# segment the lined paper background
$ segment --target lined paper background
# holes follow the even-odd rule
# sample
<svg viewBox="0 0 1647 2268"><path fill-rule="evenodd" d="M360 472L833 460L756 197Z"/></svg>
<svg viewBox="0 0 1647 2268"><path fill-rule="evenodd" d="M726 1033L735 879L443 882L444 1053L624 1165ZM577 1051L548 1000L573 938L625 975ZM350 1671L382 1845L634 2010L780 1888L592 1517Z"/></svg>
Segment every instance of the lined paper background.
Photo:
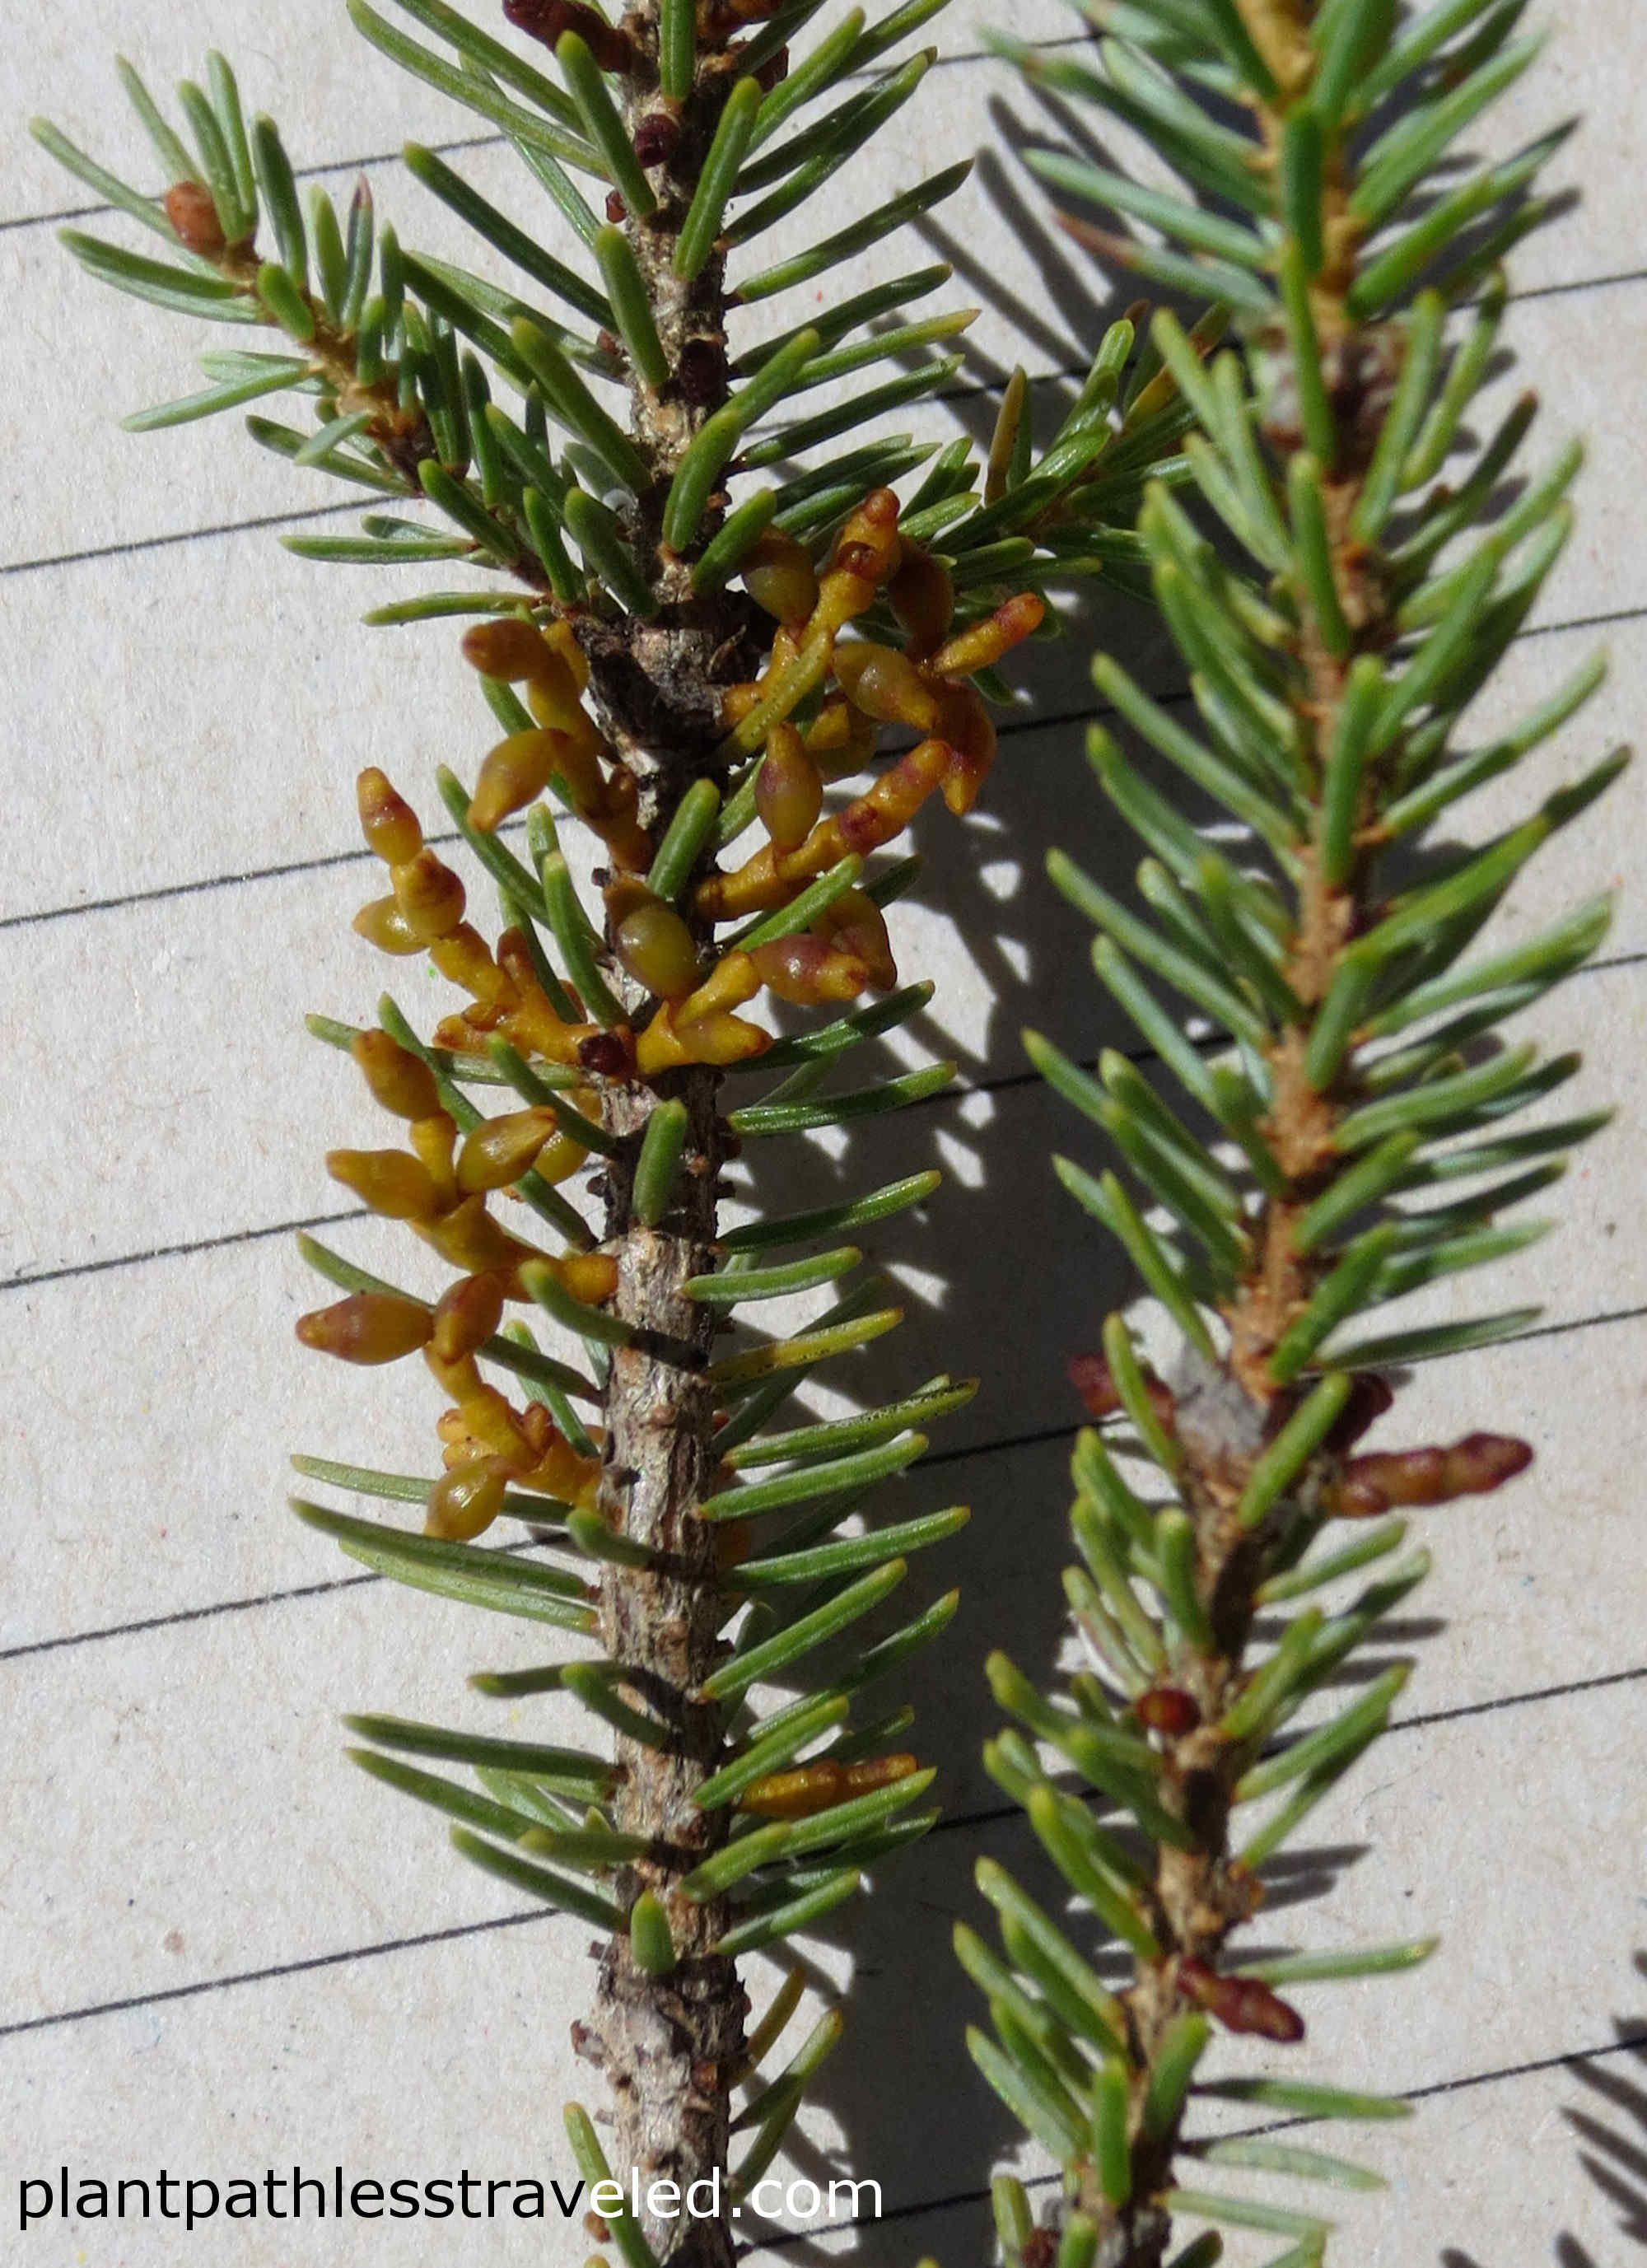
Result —
<svg viewBox="0 0 1647 2268"><path fill-rule="evenodd" d="M336 1715L361 1706L506 1729L463 1676L537 1657L541 1643L356 1573L282 1508L290 1448L426 1470L434 1394L411 1374L320 1370L290 1332L313 1292L290 1232L310 1222L364 1258L391 1250L321 1172L324 1146L381 1139L347 1065L303 1036L305 1009L365 1016L385 969L347 925L371 882L351 817L353 771L380 762L432 821L437 762L472 777L489 724L443 626L369 632L355 616L389 593L379 572L293 560L274 528L347 525L335 487L264 457L228 421L134 439L118 415L190 387L190 326L92 287L53 239L85 200L19 132L38 108L113 164L149 171L110 68L118 46L164 86L223 46L305 168L344 197L356 171L420 247L456 244L393 155L405 136L475 142L459 162L526 220L537 212L506 151L359 43L335 0L217 0L189 19L129 0L45 0L0 61L8 139L0 226L9 377L0 405L6 836L0 846L0 997L8 1130L0 1159L0 1341L6 1379L0 1611L8 1821L0 1872L0 2227L14 2231L18 2177L346 2169L351 2176L569 2174L557 2106L597 2087L567 2045L591 1984L583 1926L545 1918L451 1858L437 1824L343 1762ZM1508 938L1602 887L1621 892L1601 961L1526 1026L1588 1060L1562 1106L1616 1101L1621 1118L1557 1191L1562 1233L1496 1273L1491 1304L1542 1303L1543 1319L1502 1349L1417 1373L1390 1442L1498 1426L1537 1442L1534 1471L1491 1499L1414 1516L1437 1571L1390 1638L1416 1662L1393 1732L1276 1871L1263 1941L1306 1945L1443 1932L1423 1979L1311 1989L1298 2070L1413 2094L1421 2115L1366 2143L1390 2189L1342 2202L1343 2254L1379 2268L1610 2268L1647 2238L1647 1876L1643 1840L1643 1227L1641 781L1629 778L1533 865L1497 920ZM1031 1017L1072 1049L1125 1042L1083 967L1084 933L1040 879L1048 843L1124 873L1080 755L1086 649L1100 637L1165 693L1173 666L1141 615L1105 612L1059 653L968 825L923 817L924 880L893 917L902 973L939 980L933 1010L893 1052L960 1059L955 1090L899 1119L753 1165L763 1203L805 1204L938 1161L949 1178L928 1219L893 1223L874 1248L901 1278L909 1324L839 1382L856 1395L952 1368L984 1383L898 1498L899 1513L969 1500L974 1521L921 1586L965 1585L954 1633L917 1679L926 1749L942 1763L946 1824L807 1948L823 1992L852 1982L849 2029L790 2154L797 2170L878 2179L885 2219L818 2238L768 2236L761 2256L963 2264L987 2257L987 2176L1018 2143L960 2048L971 1999L947 1944L982 1852L1040 1881L1028 1836L975 1762L994 1719L978 1666L991 1642L1041 1672L1056 1656L1071 1402L1062 1367L1126 1287L1050 1181L1046 1155L1081 1134L1027 1074L1016 1034ZM1574 430L1591 437L1578 535L1482 710L1482 728L1527 706L1605 639L1614 674L1585 717L1464 816L1482 834L1629 732L1647 652L1640 389L1647 288L1636 93L1647 54L1630 0L1534 4L1558 37L1489 128L1504 150L1573 110L1586 119L1555 168L1573 209L1518 254L1498 398L1541 389L1540 460ZM986 163L930 232L985 310L943 408L896 427L986 432L1001 376L1022 359L1044 422L1106 320L1104 281L1047 233L1040 196L1010 154ZM49 2264L337 2263L581 2262L581 2231L499 2220L456 2238L418 2224L40 2225L5 2256ZM991 139L1058 130L976 45L977 0L956 0L945 60L827 222ZM1012 29L1058 41L1071 20L1052 0L1022 0ZM391 971L408 1008L438 1013L435 981ZM878 275L915 264L907 243L872 255ZM510 1725L556 1737L554 1706ZM777 1970L749 1963L757 2009Z"/></svg>

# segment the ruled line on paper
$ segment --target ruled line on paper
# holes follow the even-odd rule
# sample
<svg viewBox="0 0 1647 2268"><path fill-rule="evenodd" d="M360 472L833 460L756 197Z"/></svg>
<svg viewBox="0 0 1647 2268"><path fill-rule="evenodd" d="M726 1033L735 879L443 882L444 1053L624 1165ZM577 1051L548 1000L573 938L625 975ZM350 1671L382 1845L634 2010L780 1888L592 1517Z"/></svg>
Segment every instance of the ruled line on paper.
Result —
<svg viewBox="0 0 1647 2268"><path fill-rule="evenodd" d="M386 1579L369 1574L276 1589L204 1603L121 1623L26 1641L0 1650L0 1664L152 1632L157 1630L280 1605ZM930 1451L919 1461L918 1472L967 1464L1005 1454L1016 1454L1076 1438L1079 1425L1060 1424L989 1440L955 1449ZM1487 1702L1461 1704L1423 1716L1398 1720L1405 1724L1440 1722L1526 1701L1556 1697L1647 1675L1646 1668L1599 1674L1595 1677L1530 1689ZM1647 1304L1533 1327L1496 1342L1494 1351L1590 1331L1614 1329L1647 1318ZM1474 1359L1475 1351L1435 1358L1430 1367Z"/></svg>
<svg viewBox="0 0 1647 2268"><path fill-rule="evenodd" d="M0 1296L70 1280L263 1241L276 1236L371 1218L369 1208L354 1207L316 1215L293 1216L273 1224L246 1225L195 1240L184 1240L24 1271L0 1279ZM937 1093L920 1096L904 1106L903 1115L941 1111L977 1098L997 1098L1027 1090L1040 1090L1045 1083L1038 1071L1028 1069L973 1078L956 1075ZM1593 958L1571 973L1575 982L1618 973L1647 962L1647 946L1610 956ZM1636 1310L1599 1311L1594 1318L1582 1318L1527 1332L1529 1337L1593 1322L1618 1320ZM1117 1049L1131 1063L1143 1068L1158 1061L1156 1051L1146 1045ZM1227 1035L1214 1031L1194 1037L1191 1044L1210 1050L1227 1046Z"/></svg>
<svg viewBox="0 0 1647 2268"><path fill-rule="evenodd" d="M217 540L255 529L289 525L305 519L331 518L371 508L364 495L339 504L308 507L305 511L261 515L145 537L127 539L114 544L0 562L0 578L66 568L198 541ZM923 398L919 408L943 407L988 399L1002 392L1005 374L995 379L957 377ZM1580 282L1564 282L1510 296L1507 305L1549 297L1578 295L1614 284L1632 285L1647 280L1647 269ZM1039 371L1028 380L1032 394L1039 388L1075 384L1086 374L1085 360ZM402 501L413 504L421 500L408 495Z"/></svg>
<svg viewBox="0 0 1647 2268"><path fill-rule="evenodd" d="M244 867L151 887L0 916L0 934L103 913L371 862L374 855L363 846L254 867ZM1069 711L1024 713L1004 717L996 726L999 740L1076 729L1112 718L1116 713L1111 704L1099 703ZM1540 638L1621 627L1647 620L1647 605L1636 605L1532 625L1518 632L1511 647L1512 652ZM1186 687L1144 688L1164 707L1187 705L1194 697ZM457 828L425 833L424 841L432 847L456 843L462 839ZM1588 967L1620 965L1635 956L1625 955L1616 963L1591 962ZM502 836L522 830L511 824L497 830Z"/></svg>

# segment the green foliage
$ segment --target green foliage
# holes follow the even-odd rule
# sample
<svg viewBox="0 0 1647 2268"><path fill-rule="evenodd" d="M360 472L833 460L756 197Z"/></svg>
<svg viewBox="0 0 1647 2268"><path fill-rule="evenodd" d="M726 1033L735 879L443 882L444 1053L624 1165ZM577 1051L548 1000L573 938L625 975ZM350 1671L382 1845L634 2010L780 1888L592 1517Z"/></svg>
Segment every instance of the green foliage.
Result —
<svg viewBox="0 0 1647 2268"><path fill-rule="evenodd" d="M266 116L246 122L234 77L220 56L209 61L210 98L185 82L180 134L129 65L121 75L156 151L165 188L154 195L117 178L43 119L32 123L36 139L99 195L164 239L171 256L158 261L70 228L62 240L98 279L176 312L282 333L283 353L207 351L208 388L129 417L137 431L216 415L283 390L310 398L316 431L251 420L261 444L339 480L432 504L454 531L437 552L424 530L368 520L360 538L290 537L290 547L324 560L412 564L443 556L552 595L646 615L657 565L632 503L612 512L599 490L614 479L644 507L654 470L579 377L662 386L670 373L628 239L599 217L573 174L608 186L643 217L652 196L619 122L614 81L572 32L557 47L564 89L457 11L427 0L396 0L434 48L357 0L356 24L392 58L504 129L528 170L597 257L599 281L589 279L420 144L407 146L408 168L522 278L522 293L401 244L361 181L343 220L317 188L305 216L280 131ZM936 266L821 311L816 338L785 333L742 351L732 390L670 499L665 556L697 552L716 533L717 482L812 453L885 409L927 399L957 365L926 350L965 324L965 315L871 332L866 325L941 285L950 271ZM880 49L934 9L923 6L865 29L857 11L763 94L755 77L761 42L752 39L675 239L674 272L687 280L754 241L828 178L914 94L925 61L872 69ZM1085 483L1051 451L1014 522L1040 519L1042 539L997 568L982 556L997 525L964 475L947 482L942 560L964 584L963 622L1047 571L1077 531L1120 518L1136 501L1147 456L1123 482ZM822 457L783 482L731 498L743 509L773 511L818 549L871 482L855 449ZM768 296L848 259L961 187L967 168L958 165L781 268L738 278L746 302ZM792 406L806 390L893 355L912 364L889 387L859 391L820 418L797 416ZM367 617L397 625L455 610L460 593L437 593ZM836 111L775 140L793 115L849 83L854 90ZM773 180L783 188L726 226L727 202ZM892 478L925 456L903 442L878 477ZM1123 360L1129 332L1119 326L1107 358ZM732 453L758 417L762 438ZM572 445L555 456L550 424ZM278 256L256 256L265 232Z"/></svg>
<svg viewBox="0 0 1647 2268"><path fill-rule="evenodd" d="M1087 1956L991 1865L979 1884L1001 1917L1004 1960L962 1930L959 1955L988 1997L996 2035L972 2042L984 2076L1061 2166L1063 2243L1084 2254L1093 2225L1116 2265L1160 2258L1165 2217L1182 2215L1287 2239L1276 2264L1321 2258L1327 2220L1183 2177L1181 2160L1354 2188L1373 2177L1290 2143L1217 2141L1195 2132L1196 2096L1223 2095L1313 2119L1393 2117L1405 2104L1283 2079L1202 2080L1210 2025L1288 2043L1304 2020L1275 1990L1411 1967L1434 1941L1231 1964L1224 1946L1256 1903L1256 1874L1381 1733L1408 1671L1400 1662L1336 1701L1329 1690L1429 1565L1422 1550L1379 1568L1357 1594L1327 1589L1400 1549L1399 1519L1341 1543L1333 1524L1492 1489L1526 1466L1526 1444L1484 1432L1447 1447L1352 1454L1392 1397L1378 1370L1492 1342L1532 1314L1383 1311L1530 1243L1550 1224L1508 1218L1602 1121L1542 1111L1578 1065L1502 1029L1584 966L1606 934L1607 907L1589 905L1517 945L1480 940L1530 858L1617 777L1621 752L1546 795L1483 843L1425 845L1423 832L1545 742L1597 684L1598 665L1486 745L1470 745L1466 712L1523 622L1567 540L1575 449L1496 507L1533 416L1529 400L1470 439L1505 291L1496 262L1539 214L1530 192L1559 132L1508 160L1460 166L1459 143L1537 52L1482 0L1397 19L1383 0L1133 0L1091 11L1101 34L1090 63L1015 50L1027 74L1147 134L1182 187L1148 190L1087 158L1031 152L1029 163L1081 209L1070 224L1113 261L1166 287L1221 296L1241 339L1208 359L1170 313L1156 314L1150 341L1196 420L1182 446L1196 499L1148 487L1137 525L1151 583L1187 670L1195 721L1149 697L1113 659L1094 671L1133 741L1093 730L1091 761L1113 806L1149 850L1129 904L1055 852L1051 878L1094 928L1093 966L1143 1043L1143 1065L1106 1050L1093 1075L1036 1034L1026 1043L1042 1073L1113 1144L1114 1171L1056 1161L1067 1187L1121 1243L1186 1342L1175 1368L1158 1378L1118 1316L1073 1371L1095 1417L1128 1422L1121 1441L1085 1432L1072 1461L1078 1565L1065 1586L1094 1668L1049 1698L1002 1657L990 1665L995 1696L1022 1727L986 1752L1075 1899L1088 1936L1129 1950L1134 1979L1105 2004L1070 1995ZM1032 2257L1027 2198L999 2184L996 2227L1009 2263ZM1085 1786L1071 1794L1042 1762L1048 1747ZM1279 1608L1254 1666L1254 1616Z"/></svg>

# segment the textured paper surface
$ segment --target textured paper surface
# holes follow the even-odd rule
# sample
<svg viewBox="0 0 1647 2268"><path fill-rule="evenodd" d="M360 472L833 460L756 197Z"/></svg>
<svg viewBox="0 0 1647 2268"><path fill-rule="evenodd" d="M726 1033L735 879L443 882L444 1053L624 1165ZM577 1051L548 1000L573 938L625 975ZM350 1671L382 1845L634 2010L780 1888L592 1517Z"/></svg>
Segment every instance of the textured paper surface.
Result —
<svg viewBox="0 0 1647 2268"><path fill-rule="evenodd" d="M408 1373L318 1373L290 1333L312 1292L289 1230L349 1212L319 1153L378 1135L346 1067L302 1035L303 1011L367 1013L383 968L347 928L366 884L349 782L377 761L430 813L437 761L472 776L488 727L445 628L371 633L354 618L385 593L375 570L318 568L280 549L275 527L341 526L336 490L263 457L227 421L141 439L119 433L118 415L191 385L189 326L92 287L55 244L52 225L88 202L19 131L37 109L118 166L139 147L110 65L122 48L162 86L222 45L304 166L339 191L364 166L381 208L437 251L455 237L393 157L403 138L466 136L467 122L359 44L335 0L166 12L136 0L50 0L1 55L0 298L8 311L0 588L5 628L0 935L6 1127L0 1159L0 1344L5 1377L0 1653L8 1757L0 1893L0 2257L55 2268L293 2268L447 2259L577 2268L589 2245L576 2224L294 2222L16 2226L19 2177L321 2174L566 2177L558 2104L586 2086L567 2042L589 1987L584 1927L542 1918L451 1858L437 1825L346 1765L336 1717L363 1706L504 1727L463 1678L540 1656L540 1641L354 1573L283 1509L291 1448L419 1469L435 1403ZM1427 1978L1312 1991L1300 2070L1414 2093L1419 2117L1367 2142L1388 2191L1342 2201L1342 2256L1373 2268L1614 2268L1647 2235L1647 1852L1643 1850L1644 1168L1643 783L1635 776L1534 864L1496 919L1506 943L1601 888L1620 893L1604 958L1526 1027L1587 1060L1563 1107L1616 1101L1621 1119L1554 1194L1562 1234L1496 1272L1495 1305L1542 1303L1543 1321L1510 1345L1420 1372L1401 1407L1403 1440L1510 1425L1538 1444L1534 1471L1490 1500L1413 1516L1437 1572L1390 1638L1416 1662L1393 1735L1338 1793L1254 1934L1277 1947L1443 1933ZM975 1518L946 1558L963 1609L915 1693L950 1814L945 1828L806 1946L819 1994L852 1985L849 2029L784 2164L879 2182L886 2217L756 2253L881 2267L987 2257L987 2178L1004 2158L1044 2176L960 2051L970 1995L947 1950L982 1852L1040 1880L1029 1837L975 1761L994 1718L978 1666L991 1642L1043 1670L1056 1658L1070 1399L1061 1370L1126 1284L1051 1182L1045 1159L1081 1130L1026 1075L1017 1033L1031 1019L1083 1052L1120 1036L1114 1011L1081 974L1084 932L1040 880L1049 841L1124 872L1079 754L1095 637L1166 690L1175 665L1143 617L1107 612L1066 644L967 826L923 818L923 885L893 917L903 969L938 979L931 1012L896 1038L899 1060L960 1059L957 1090L898 1121L751 1163L763 1203L800 1205L939 1161L941 1200L876 1240L908 1307L907 1330L837 1389L976 1370L983 1388L904 1490L901 1512L970 1500ZM1581 721L1459 815L1487 833L1631 730L1647 659L1641 356L1647 308L1637 100L1647 50L1631 0L1533 4L1557 37L1486 130L1507 151L1574 109L1587 116L1555 168L1573 208L1518 254L1497 400L1533 384L1548 403L1538 453L1587 433L1577 536L1480 711L1482 733L1545 694L1605 637L1614 674ZM986 433L1001 377L1021 359L1045 416L1105 320L1106 284L1048 228L1042 199L1010 153L993 156L927 232L983 312L951 400L897 426ZM996 136L1047 131L1045 112L980 49L975 0L956 0L945 61L851 195L866 202ZM480 186L526 209L506 153L483 141L461 159ZM1068 40L1069 13L1040 0L1011 11L1022 36ZM323 1232L369 1261L394 1241L351 1218ZM907 241L876 249L861 281L914 264ZM396 988L421 1010L437 987L403 963ZM514 1715L553 1740L551 1703ZM777 1971L749 1963L758 2007Z"/></svg>

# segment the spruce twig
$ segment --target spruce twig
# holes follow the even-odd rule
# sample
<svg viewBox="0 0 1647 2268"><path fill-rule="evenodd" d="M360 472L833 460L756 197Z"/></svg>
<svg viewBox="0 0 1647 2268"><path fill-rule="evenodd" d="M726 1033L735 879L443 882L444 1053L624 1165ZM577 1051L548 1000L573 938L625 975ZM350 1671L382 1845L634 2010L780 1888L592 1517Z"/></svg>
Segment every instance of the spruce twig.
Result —
<svg viewBox="0 0 1647 2268"><path fill-rule="evenodd" d="M1550 1176L1522 1169L1594 1131L1593 1118L1506 1133L1504 1123L1559 1090L1578 1063L1499 1036L1499 1027L1580 968L1606 933L1601 904L1510 948L1476 942L1528 859L1617 777L1611 755L1485 844L1409 861L1422 828L1548 737L1596 684L1595 668L1484 751L1459 747L1460 724L1563 547L1573 452L1495 517L1495 493L1533 419L1526 401L1478 449L1464 438L1505 292L1492 262L1528 224L1523 198L1558 136L1511 161L1432 179L1477 114L1532 59L1480 6L1437 10L1433 39L1379 0L1140 0L1100 18L1099 70L1026 55L1023 65L1136 125L1144 102L1187 191L1167 196L1080 159L1029 159L1081 208L1068 225L1136 273L1228 297L1246 344L1204 364L1172 315L1157 314L1151 339L1199 425L1184 443L1202 516L1152 484L1139 519L1155 592L1187 669L1199 725L1187 728L1106 657L1098 685L1151 751L1248 831L1239 850L1196 836L1101 729L1091 756L1109 799L1149 849L1136 912L1055 853L1052 878L1096 927L1096 973L1158 1058L1162 1082L1107 1052L1093 1074L1031 1035L1039 1067L1114 1144L1120 1174L1058 1161L1066 1186L1125 1248L1187 1341L1166 1376L1150 1369L1120 1315L1072 1371L1097 1424L1126 1420L1130 1441L1084 1432L1073 1460L1079 1565L1065 1584L1094 1667L1050 1699L1000 1656L990 1672L1001 1704L1086 1783L1071 1794L1015 1731L986 1756L1095 1926L1132 1950L1131 1981L1106 1991L1074 1942L997 1867L980 1867L1006 1957L963 1928L957 1950L989 1998L995 2034L971 2035L982 2072L1060 2165L1062 2188L1040 2230L1017 2182L997 2183L998 2234L1013 2268L1160 2268L1180 2216L1284 2236L1277 2264L1320 2261L1331 2224L1315 2210L1262 2203L1200 2173L1245 2167L1351 2186L1371 2177L1319 2154L1213 2141L1195 2128L1197 2071L1214 2028L1296 2042L1305 2017L1278 1990L1412 1965L1430 1941L1242 1966L1229 1942L1262 1898L1262 1867L1379 1734L1408 1671L1399 1663L1298 1733L1290 1723L1426 1571L1390 1513L1493 1490L1526 1467L1531 1447L1505 1434L1362 1454L1357 1440L1393 1402L1383 1369L1492 1342L1527 1312L1366 1329L1371 1311L1527 1244L1546 1225L1503 1219ZM1406 2105L1275 2076L1198 2088L1320 2118L1397 2116ZM1215 1027L1192 1046L1157 995L1163 983ZM1372 1579L1330 1619L1317 1594L1363 1565ZM1254 1624L1262 1606L1283 1607L1280 1635L1255 1660ZM1379 1523L1348 1547L1324 1534L1338 1520ZM1216 2235L1176 2257L1216 2258Z"/></svg>
<svg viewBox="0 0 1647 2268"><path fill-rule="evenodd" d="M860 1644L914 1554L960 1526L953 1511L847 1537L839 1523L925 1446L908 1419L943 1414L970 1390L946 1377L867 1417L798 1427L783 1405L814 1366L875 1339L899 1320L854 1248L742 1269L742 1255L857 1229L931 1194L930 1174L790 1219L723 1231L724 1171L742 1141L870 1116L937 1091L949 1065L835 1093L815 1075L923 1007L930 988L897 981L882 904L908 877L874 862L933 795L965 813L993 762L996 732L978 681L1042 622L1041 578L1098 524L1129 510L1172 438L1169 404L1112 468L1107 423L1035 452L1014 410L999 480L949 447L904 500L896 489L932 452L863 436L877 409L926 397L955 366L939 350L969 318L910 316L946 269L849 295L833 270L961 185L954 166L770 261L761 239L808 199L857 186L864 142L912 97L929 58L883 65L908 11L789 50L794 12L644 0L616 26L579 0L504 0L531 52L431 0L351 6L371 44L500 129L571 232L555 249L425 148L406 153L414 175L507 264L512 286L403 246L362 186L342 217L318 190L305 211L277 128L246 118L220 57L178 134L129 71L165 177L152 197L39 125L56 158L163 244L164 258L69 231L69 248L104 282L239 332L236 350L208 352L205 391L138 416L143 428L185 423L285 391L308 401L312 431L252 416L252 438L294 462L415 507L290 546L320 560L452 563L466 581L376 610L380 624L476 615L461 644L503 731L470 788L443 773L440 794L505 908L502 934L485 937L411 806L376 769L357 780L359 820L387 882L355 923L384 952L430 960L463 1003L424 1039L389 998L366 1029L316 1020L406 1131L403 1146L331 1152L328 1167L374 1211L405 1222L452 1273L437 1301L305 1248L344 1297L302 1319L305 1343L357 1363L423 1356L444 1394L443 1470L426 1483L305 1457L310 1476L391 1501L423 1493L423 1535L312 1506L303 1515L358 1559L408 1585L574 1633L593 1656L480 1679L489 1695L572 1694L590 1714L594 1745L564 1749L372 1716L354 1721L368 1771L451 1817L464 1856L606 1934L592 2014L575 2037L608 2083L617 2172L690 2189L720 2179L721 2216L620 2215L610 2234L632 2267L730 2268L732 2191L772 2154L817 2057L803 2049L739 2165L731 2161L733 2088L752 2075L738 1953L799 1928L857 1888L864 1867L926 1831L926 1771L856 1712L858 1694L943 1629L952 1594ZM833 1285L836 1303L791 1336L717 1345L741 1297ZM818 277L806 316L729 356L728 314ZM546 794L596 840L595 901L580 887ZM786 1076L729 1111L722 1082L770 1057ZM589 2179L607 2167L586 2114L570 2105L568 2132ZM482 1543L498 1521L527 1523L540 1552ZM779 1041L754 1005L766 993L802 1014ZM1121 323L1101 350L1107 372L1124 363L1133 332ZM882 762L885 727L910 743ZM524 811L524 845L497 831Z"/></svg>

